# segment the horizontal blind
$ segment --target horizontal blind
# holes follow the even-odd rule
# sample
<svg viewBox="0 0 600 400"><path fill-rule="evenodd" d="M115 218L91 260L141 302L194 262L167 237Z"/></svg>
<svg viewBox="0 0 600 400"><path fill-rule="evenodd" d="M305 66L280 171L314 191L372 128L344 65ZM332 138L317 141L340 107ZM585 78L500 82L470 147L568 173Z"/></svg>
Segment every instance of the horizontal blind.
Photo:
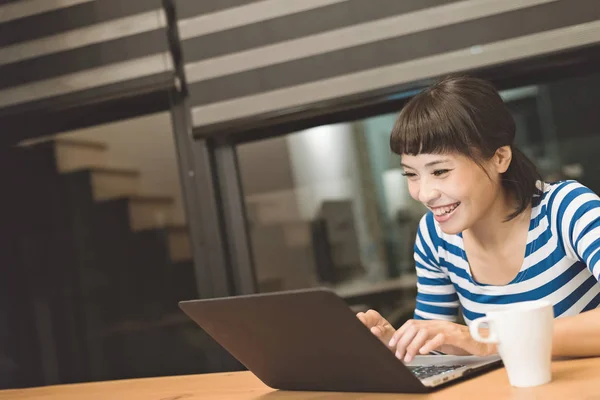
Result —
<svg viewBox="0 0 600 400"><path fill-rule="evenodd" d="M407 83L451 73L478 69L517 60L600 43L600 6L598 0L308 0L299 1L279 0L175 0L194 128L200 134L224 123L235 132L235 120L241 130L246 119L272 116L322 101L400 86Z"/></svg>
<svg viewBox="0 0 600 400"><path fill-rule="evenodd" d="M0 3L0 115L14 115L33 103L42 105L85 93L85 98L94 99L94 93L108 86L123 87L122 91L135 92L139 85L147 85L151 77L174 70L170 54L167 31L167 19L160 0L25 0Z"/></svg>

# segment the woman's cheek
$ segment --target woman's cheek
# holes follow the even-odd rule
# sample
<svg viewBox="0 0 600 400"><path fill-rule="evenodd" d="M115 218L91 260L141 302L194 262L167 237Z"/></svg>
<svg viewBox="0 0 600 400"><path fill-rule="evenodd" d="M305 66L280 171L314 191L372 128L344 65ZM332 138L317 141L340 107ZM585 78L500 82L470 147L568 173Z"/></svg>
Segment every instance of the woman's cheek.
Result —
<svg viewBox="0 0 600 400"><path fill-rule="evenodd" d="M414 200L419 201L419 191L418 184L413 183L415 182L408 181L408 185L409 193Z"/></svg>

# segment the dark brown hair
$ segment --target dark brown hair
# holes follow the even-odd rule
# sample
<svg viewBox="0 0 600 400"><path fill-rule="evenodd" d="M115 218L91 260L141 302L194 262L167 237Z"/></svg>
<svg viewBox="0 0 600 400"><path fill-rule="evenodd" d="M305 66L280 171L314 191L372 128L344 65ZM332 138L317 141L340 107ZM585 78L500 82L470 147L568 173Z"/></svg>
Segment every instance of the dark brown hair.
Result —
<svg viewBox="0 0 600 400"><path fill-rule="evenodd" d="M514 120L496 89L487 81L465 76L452 76L444 79L415 96L403 108L392 130L390 141L391 150L398 155L406 154L415 155L423 153L438 154L457 152L472 159L481 167L483 160L489 160L501 146L511 146L512 158L509 168L502 176L502 185L516 197L516 210L508 216L507 220L513 219L527 209L536 194L540 193L536 183L542 180L537 168L523 153L513 146L516 128Z"/></svg>

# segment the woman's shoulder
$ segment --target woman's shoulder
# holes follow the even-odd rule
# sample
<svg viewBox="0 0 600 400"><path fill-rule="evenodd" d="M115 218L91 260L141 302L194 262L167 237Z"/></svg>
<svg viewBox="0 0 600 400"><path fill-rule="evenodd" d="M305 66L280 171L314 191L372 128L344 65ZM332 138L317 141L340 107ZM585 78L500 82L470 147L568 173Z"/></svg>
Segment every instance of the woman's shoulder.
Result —
<svg viewBox="0 0 600 400"><path fill-rule="evenodd" d="M569 201L583 194L594 194L594 192L590 189L576 180L561 180L563 181L546 182L537 186L542 188L541 195L536 195L540 198L537 203L551 207L562 204L565 201Z"/></svg>
<svg viewBox="0 0 600 400"><path fill-rule="evenodd" d="M588 187L575 180L565 180L548 183L544 183L542 193L537 202L535 198L533 204L534 210L533 214L546 214L551 220L562 221L563 215L570 215L574 218L583 211L591 206L598 207L600 204L598 195Z"/></svg>

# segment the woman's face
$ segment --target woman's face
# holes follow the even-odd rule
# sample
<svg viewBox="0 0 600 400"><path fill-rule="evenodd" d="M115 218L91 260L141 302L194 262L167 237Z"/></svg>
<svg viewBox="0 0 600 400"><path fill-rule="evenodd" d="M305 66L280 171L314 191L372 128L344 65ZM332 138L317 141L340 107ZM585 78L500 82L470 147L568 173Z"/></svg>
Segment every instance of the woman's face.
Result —
<svg viewBox="0 0 600 400"><path fill-rule="evenodd" d="M444 232L448 234L457 234L471 227L488 213L499 196L501 189L500 175L491 165L483 164L488 174L476 163L472 159L457 153L402 155L402 165L408 181L409 190L412 197L426 206L433 212L436 220Z"/></svg>

